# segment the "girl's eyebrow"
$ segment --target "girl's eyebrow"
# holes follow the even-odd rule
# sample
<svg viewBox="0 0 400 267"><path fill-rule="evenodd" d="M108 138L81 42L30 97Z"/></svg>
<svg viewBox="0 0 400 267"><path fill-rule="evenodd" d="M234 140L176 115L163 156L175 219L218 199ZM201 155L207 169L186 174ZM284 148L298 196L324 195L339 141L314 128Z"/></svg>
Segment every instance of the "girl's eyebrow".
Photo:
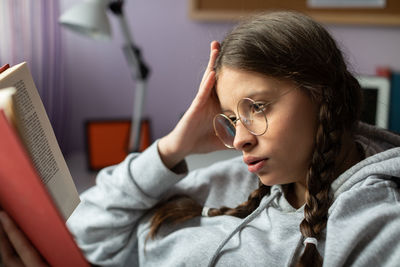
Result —
<svg viewBox="0 0 400 267"><path fill-rule="evenodd" d="M270 90L266 91L263 91L255 92L247 96L247 97L252 99L258 97L265 97L269 99L274 97L275 95L276 90Z"/></svg>
<svg viewBox="0 0 400 267"><path fill-rule="evenodd" d="M262 91L254 92L250 94L243 97L244 98L249 98L255 100L254 98L266 98L261 100L263 100L268 101L276 97L276 90L271 90L265 91L266 90ZM226 114L226 113L235 112L229 109L223 108L221 105L221 113Z"/></svg>
<svg viewBox="0 0 400 267"><path fill-rule="evenodd" d="M222 114L231 113L232 111L228 109L222 109L221 112Z"/></svg>

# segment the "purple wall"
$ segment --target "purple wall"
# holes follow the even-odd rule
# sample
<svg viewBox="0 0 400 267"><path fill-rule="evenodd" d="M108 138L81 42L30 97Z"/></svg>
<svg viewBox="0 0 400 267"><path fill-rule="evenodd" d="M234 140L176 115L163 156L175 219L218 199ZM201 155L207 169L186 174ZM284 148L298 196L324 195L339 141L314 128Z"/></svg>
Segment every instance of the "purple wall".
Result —
<svg viewBox="0 0 400 267"><path fill-rule="evenodd" d="M233 24L229 23L210 23L191 21L188 16L189 0L143 1L127 0L125 9L135 42L141 47L145 59L152 69L147 95L145 115L152 120L152 136L157 139L168 133L172 129L195 95L203 70L208 58L209 41L214 40L221 40ZM96 118L114 118L129 117L132 109L134 85L121 50L122 38L115 20L110 13L114 37L112 41L97 42L62 29L65 60L65 87L68 97L67 102L66 141L67 152L84 149L84 120ZM329 26L328 28L342 46L356 72L362 74L373 74L377 65L386 65L400 71L400 27L363 27ZM62 0L62 12L79 0Z"/></svg>

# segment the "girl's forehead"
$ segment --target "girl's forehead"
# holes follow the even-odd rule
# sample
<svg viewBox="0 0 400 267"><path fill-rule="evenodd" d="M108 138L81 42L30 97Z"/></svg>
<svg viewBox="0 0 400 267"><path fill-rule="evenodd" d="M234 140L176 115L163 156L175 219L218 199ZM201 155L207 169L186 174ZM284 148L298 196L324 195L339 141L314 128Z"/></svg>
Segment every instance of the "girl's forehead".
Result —
<svg viewBox="0 0 400 267"><path fill-rule="evenodd" d="M257 100L268 100L278 96L282 92L286 90L290 87L294 87L293 83L281 80L265 75L259 73L240 70L227 67L223 67L218 76L216 83L216 92L222 108L224 108L233 105L243 98L251 98L255 100L259 99Z"/></svg>

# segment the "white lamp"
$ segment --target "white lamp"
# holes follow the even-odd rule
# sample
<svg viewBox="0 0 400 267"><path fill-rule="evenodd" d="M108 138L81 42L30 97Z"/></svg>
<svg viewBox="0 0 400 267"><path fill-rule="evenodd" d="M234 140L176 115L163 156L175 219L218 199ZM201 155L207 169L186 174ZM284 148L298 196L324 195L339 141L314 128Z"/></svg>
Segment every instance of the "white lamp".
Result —
<svg viewBox="0 0 400 267"><path fill-rule="evenodd" d="M66 12L59 18L59 22L64 26L72 30L91 37L95 39L102 39L107 40L111 39L111 34L109 22L106 14L106 10L108 5L108 1L96 0L87 0L89 1L82 2L74 6Z"/></svg>
<svg viewBox="0 0 400 267"><path fill-rule="evenodd" d="M62 25L74 31L98 40L104 40L111 39L111 34L110 27L106 11L109 8L118 19L124 39L125 43L123 47L123 51L131 72L132 77L136 80L135 98L129 142L129 151L139 151L140 145L140 134L144 101L147 84L147 80L149 73L149 69L143 60L141 54L140 49L136 47L131 36L128 24L123 14L123 0L86 0L74 6L59 17L59 21Z"/></svg>

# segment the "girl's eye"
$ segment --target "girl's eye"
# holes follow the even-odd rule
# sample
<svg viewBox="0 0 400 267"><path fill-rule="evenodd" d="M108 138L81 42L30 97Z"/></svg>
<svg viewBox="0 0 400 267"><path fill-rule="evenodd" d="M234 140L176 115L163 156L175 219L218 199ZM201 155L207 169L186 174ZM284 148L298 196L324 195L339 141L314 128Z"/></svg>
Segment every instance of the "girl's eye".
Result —
<svg viewBox="0 0 400 267"><path fill-rule="evenodd" d="M237 119L236 116L228 116L228 118L233 122L231 123L236 124Z"/></svg>
<svg viewBox="0 0 400 267"><path fill-rule="evenodd" d="M266 104L266 103L255 102L252 107L253 112L257 113L262 112L263 112L264 108L265 110Z"/></svg>

